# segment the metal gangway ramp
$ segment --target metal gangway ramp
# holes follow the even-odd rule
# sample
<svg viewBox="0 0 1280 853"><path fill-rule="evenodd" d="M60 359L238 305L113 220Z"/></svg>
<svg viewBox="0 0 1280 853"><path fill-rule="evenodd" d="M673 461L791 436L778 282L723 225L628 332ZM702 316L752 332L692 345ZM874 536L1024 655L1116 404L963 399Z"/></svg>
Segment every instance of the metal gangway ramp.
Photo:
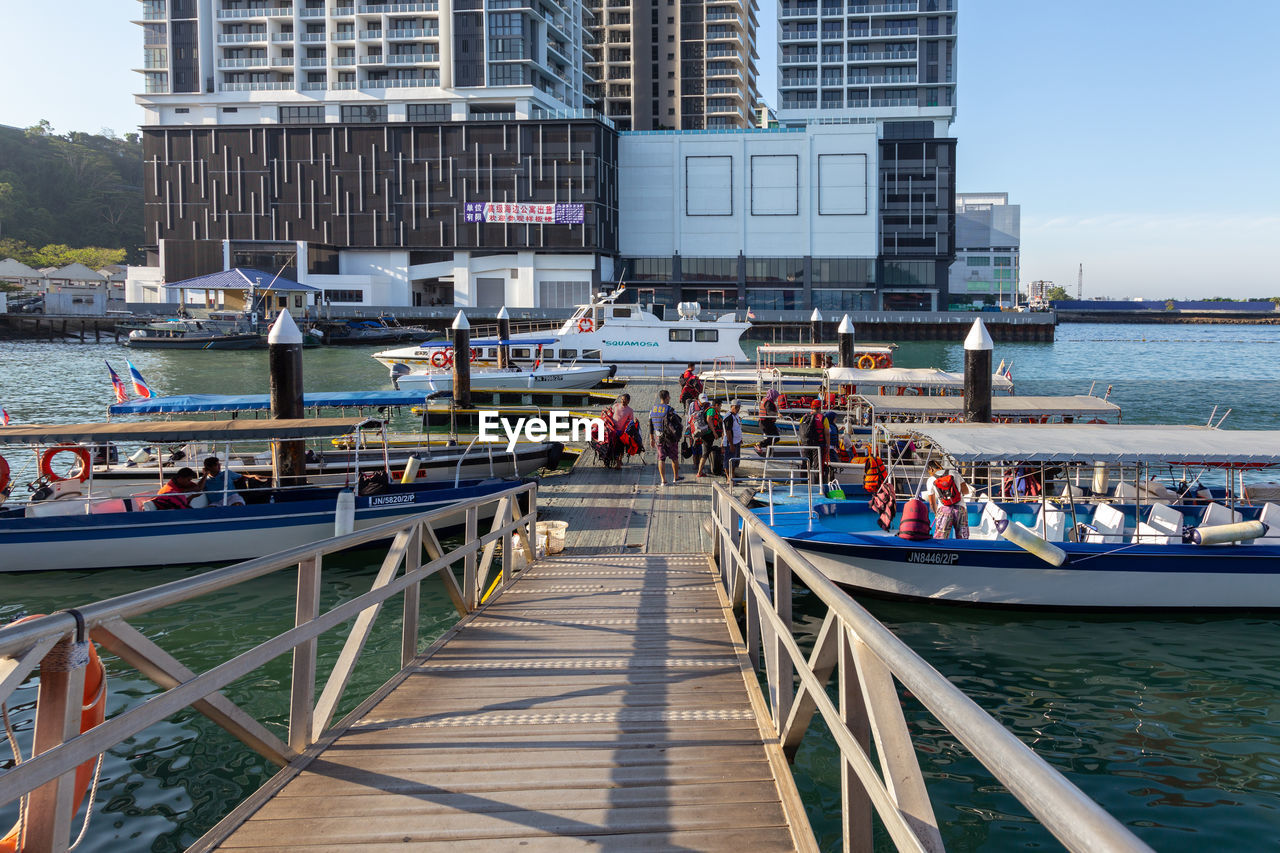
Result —
<svg viewBox="0 0 1280 853"><path fill-rule="evenodd" d="M555 851L589 849L805 850L813 842L791 782L781 750L761 726L759 689L706 555L616 556L539 560L498 598L404 670L374 704L335 738L308 766L215 847L224 850L403 849Z"/></svg>

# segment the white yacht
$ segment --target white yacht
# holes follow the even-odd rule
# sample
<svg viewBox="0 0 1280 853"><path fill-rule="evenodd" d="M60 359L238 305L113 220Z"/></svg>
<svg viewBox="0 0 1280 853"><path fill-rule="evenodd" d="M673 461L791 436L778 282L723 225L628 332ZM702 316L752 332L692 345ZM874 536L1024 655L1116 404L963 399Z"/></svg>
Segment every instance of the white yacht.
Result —
<svg viewBox="0 0 1280 853"><path fill-rule="evenodd" d="M749 361L738 340L751 324L736 321L732 313L727 313L712 321L699 320L700 306L696 303L680 303L676 320L663 320L638 304L618 304L619 291L602 295L589 304L578 306L573 315L554 333L538 332L514 334L510 339L511 359L518 364L541 362L601 362L620 366L701 364L709 366L717 362L743 364ZM409 346L374 353L375 359L392 369L399 363L416 370L429 366L442 367L439 347ZM492 361L496 359L498 340L473 341L473 360Z"/></svg>

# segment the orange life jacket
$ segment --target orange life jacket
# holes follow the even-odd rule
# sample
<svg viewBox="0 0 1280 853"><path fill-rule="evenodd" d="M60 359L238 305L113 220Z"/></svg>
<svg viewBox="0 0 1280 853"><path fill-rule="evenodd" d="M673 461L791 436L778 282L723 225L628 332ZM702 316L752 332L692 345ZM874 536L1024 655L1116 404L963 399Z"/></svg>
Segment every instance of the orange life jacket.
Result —
<svg viewBox="0 0 1280 853"><path fill-rule="evenodd" d="M868 457L864 465L863 488L868 493L875 493L883 481L887 473L887 466L880 457Z"/></svg>

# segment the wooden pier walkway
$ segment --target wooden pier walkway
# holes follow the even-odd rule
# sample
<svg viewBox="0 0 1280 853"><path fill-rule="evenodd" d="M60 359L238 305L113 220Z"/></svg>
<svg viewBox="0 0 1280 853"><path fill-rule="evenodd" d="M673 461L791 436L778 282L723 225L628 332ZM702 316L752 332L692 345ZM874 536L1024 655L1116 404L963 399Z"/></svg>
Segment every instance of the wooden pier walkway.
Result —
<svg viewBox="0 0 1280 853"><path fill-rule="evenodd" d="M706 528L711 480L687 477L674 487L658 487L652 451L617 470L602 468L584 456L570 475L548 478L539 492L539 517L570 522L567 551L529 567L491 603L464 620L388 685L371 706L290 779L288 771L223 823L220 843L208 849L273 851L384 850L685 850L768 851L812 848L812 835L730 607L715 582ZM634 395L634 407L643 417L658 386Z"/></svg>

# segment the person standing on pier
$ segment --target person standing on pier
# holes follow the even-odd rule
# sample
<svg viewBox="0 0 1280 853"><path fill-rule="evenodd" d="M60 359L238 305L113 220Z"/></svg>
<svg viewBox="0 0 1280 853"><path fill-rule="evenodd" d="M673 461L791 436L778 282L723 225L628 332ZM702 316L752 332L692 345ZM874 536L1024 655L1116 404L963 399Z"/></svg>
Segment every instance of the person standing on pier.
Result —
<svg viewBox="0 0 1280 853"><path fill-rule="evenodd" d="M706 394L701 394L690 403L686 421L691 442L697 462L696 476L700 478L706 476L703 469L711 455L715 437L710 421L712 414L711 404Z"/></svg>
<svg viewBox="0 0 1280 853"><path fill-rule="evenodd" d="M737 462L740 458L743 440L739 401L735 400L729 404L729 413L723 416L724 433L723 448L724 459L723 464L729 487L734 486L734 478Z"/></svg>
<svg viewBox="0 0 1280 853"><path fill-rule="evenodd" d="M689 363L687 368L681 376L681 386L680 401L682 405L698 400L703 391L703 384L697 375L693 363Z"/></svg>
<svg viewBox="0 0 1280 853"><path fill-rule="evenodd" d="M778 402L780 395L776 389L770 389L761 403L759 410L760 415L759 420L761 431L764 437L756 447L763 449L767 449L780 440L780 431L777 425L777 419L779 415Z"/></svg>
<svg viewBox="0 0 1280 853"><path fill-rule="evenodd" d="M657 452L657 465L660 482L663 487L684 479L678 475L679 457L678 445L683 426L683 421L670 404L670 392L663 388L659 393L659 402L651 409L649 437L650 444ZM670 462L672 478L669 483L665 477L664 461Z"/></svg>

